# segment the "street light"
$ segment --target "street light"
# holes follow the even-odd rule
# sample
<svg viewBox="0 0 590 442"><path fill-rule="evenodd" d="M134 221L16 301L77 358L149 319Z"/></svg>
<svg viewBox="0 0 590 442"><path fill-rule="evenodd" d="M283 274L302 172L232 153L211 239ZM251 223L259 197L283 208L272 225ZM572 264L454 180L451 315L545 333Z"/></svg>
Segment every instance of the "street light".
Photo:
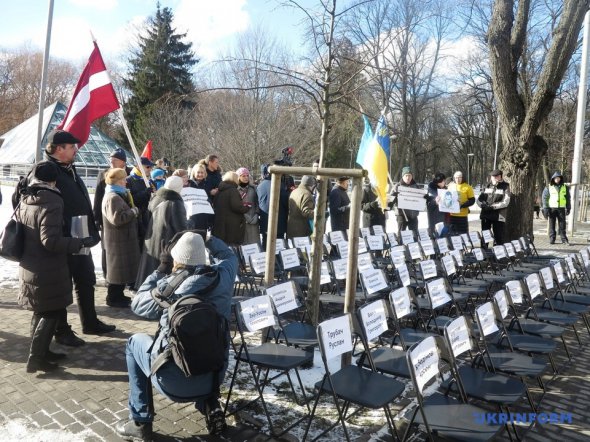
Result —
<svg viewBox="0 0 590 442"><path fill-rule="evenodd" d="M470 157L474 156L476 154L472 153L468 153L467 156L467 182L470 186L471 185L470 178Z"/></svg>

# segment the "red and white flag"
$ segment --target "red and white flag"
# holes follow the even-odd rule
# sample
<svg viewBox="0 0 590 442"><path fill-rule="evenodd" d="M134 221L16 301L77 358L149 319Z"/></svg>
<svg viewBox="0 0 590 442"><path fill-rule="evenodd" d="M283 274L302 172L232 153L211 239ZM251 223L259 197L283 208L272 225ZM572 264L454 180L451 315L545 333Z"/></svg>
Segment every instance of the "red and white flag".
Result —
<svg viewBox="0 0 590 442"><path fill-rule="evenodd" d="M82 73L75 89L73 97L64 119L58 127L69 132L81 141L80 146L88 140L92 122L119 108L120 106L105 65L96 42L94 42L94 49L89 58L88 63Z"/></svg>

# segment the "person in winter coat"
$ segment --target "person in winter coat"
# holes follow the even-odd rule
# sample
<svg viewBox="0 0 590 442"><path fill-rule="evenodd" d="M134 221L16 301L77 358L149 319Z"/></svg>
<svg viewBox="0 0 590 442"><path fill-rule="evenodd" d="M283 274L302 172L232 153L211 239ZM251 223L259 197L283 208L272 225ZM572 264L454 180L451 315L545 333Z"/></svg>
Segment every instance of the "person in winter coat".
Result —
<svg viewBox="0 0 590 442"><path fill-rule="evenodd" d="M453 176L453 181L448 186L448 191L456 191L458 195L458 199L460 206L460 211L457 213L451 213L450 216L449 230L452 235L458 235L464 233L468 233L469 228L468 221L469 207L475 203L475 198L473 188L467 183L463 182L463 175L461 171L456 171Z"/></svg>
<svg viewBox="0 0 590 442"><path fill-rule="evenodd" d="M447 214L439 211L439 202L438 189L446 189L446 176L441 172L435 174L432 181L428 185L427 212L428 217L429 233L431 237L441 236L441 237L445 235L448 229ZM439 235L437 235L436 226L439 223L443 223L443 228Z"/></svg>
<svg viewBox="0 0 590 442"><path fill-rule="evenodd" d="M204 190L205 192L205 179L207 175L206 167L203 163L199 162L192 167L188 186L192 188ZM206 231L210 229L213 225L214 215L203 213L190 215L188 222L188 228L197 230ZM211 204L211 200L209 197L209 203Z"/></svg>
<svg viewBox="0 0 590 442"><path fill-rule="evenodd" d="M141 169L137 166L133 168L127 179L127 187L131 192L134 203L139 210L138 227L138 238L140 249L143 250L147 230L149 221L148 206L153 194L155 191L155 185L151 180L151 174L154 164L146 157L140 157L141 163L146 173L148 180L148 185L145 184L142 174Z"/></svg>
<svg viewBox="0 0 590 442"><path fill-rule="evenodd" d="M238 190L243 204L249 206L249 210L244 214L245 224L245 230L243 244L252 244L260 242L260 232L258 220L258 200L256 188L250 181L250 173L248 169L243 166L236 171L239 180L238 185Z"/></svg>
<svg viewBox="0 0 590 442"><path fill-rule="evenodd" d="M315 177L306 175L302 177L301 181L298 187L292 191L289 197L289 209L287 231L287 237L290 238L311 236L312 231L312 222L314 215L314 211L315 205L313 197L313 193L316 185Z"/></svg>
<svg viewBox="0 0 590 442"><path fill-rule="evenodd" d="M196 293L211 286L218 274L219 282L203 297L212 304L217 312L229 321L231 313L231 302L234 283L238 268L238 261L235 255L225 243L218 238L212 237L207 241L206 246L218 264L206 266L206 252L202 237L192 232L186 232L172 248L171 253L174 267L172 276L158 271L150 275L141 286L132 303L132 309L135 314L147 319L158 319L162 328L155 342L152 337L146 334L135 334L128 340L126 350L127 367L129 376L129 419L116 424L117 433L126 438L133 438L151 441L154 410L150 409L149 395L145 393L149 387L148 380L151 370L152 363L166 346L165 338L169 327L168 309L164 310L153 300L152 291L157 286L161 293L165 290L174 276L174 271L187 269L193 273L175 290L172 301L182 296ZM212 392L214 372L194 376L186 377L172 359L168 361L151 376L151 383L155 389L173 401L182 402L195 402L195 406L205 417L210 435L222 432L226 427L223 410L219 403L218 392ZM219 373L218 382L222 382L228 365L230 340L228 335L224 367Z"/></svg>
<svg viewBox="0 0 590 442"><path fill-rule="evenodd" d="M158 168L154 168L150 173L151 181L155 187L156 191L160 189L164 185L166 178L166 171L163 169Z"/></svg>
<svg viewBox="0 0 590 442"><path fill-rule="evenodd" d="M170 176L166 181L163 187L157 191L150 203L148 209L150 215L144 248L141 255L139 267L135 284L136 290L142 284L146 277L152 273L158 266L160 262L160 255L172 237L178 232L187 229L186 209L180 193L183 187L182 178L175 176Z"/></svg>
<svg viewBox="0 0 590 442"><path fill-rule="evenodd" d="M45 154L46 159L58 166L59 171L56 181L56 187L61 193L64 202L63 219L63 230L64 236L71 236L72 219L79 216L86 217L89 235L94 239L93 243L89 243L88 248L100 243L100 235L97 228L88 192L83 180L77 173L74 163L78 149L76 144L80 142L71 133L61 130L54 130L49 134ZM95 307L94 290L96 279L94 262L90 253L67 255L69 275L73 280L83 334L104 334L114 331L116 327L105 323L98 319ZM69 346L79 346L84 345L84 341L75 335L67 321L67 314L59 319L55 334L55 338L58 343Z"/></svg>
<svg viewBox="0 0 590 442"><path fill-rule="evenodd" d="M214 207L215 217L212 230L212 234L230 245L239 245L243 243L245 230L245 220L243 215L249 211L250 207L248 203L244 204L237 189L238 185L238 175L234 172L225 172L222 181L219 186L219 191L214 200Z"/></svg>
<svg viewBox="0 0 590 442"><path fill-rule="evenodd" d="M129 190L125 187L127 174L125 170L120 168L113 168L108 170L105 176L106 187L102 210L103 222L103 245L107 258L107 266L110 270L106 275L107 287L107 293L106 302L108 306L125 308L130 305L131 299L123 294L125 287L135 283L139 265L140 253L138 242L138 231L137 226L139 210L134 204Z"/></svg>
<svg viewBox="0 0 590 442"><path fill-rule="evenodd" d="M544 216L549 219L549 234L550 244L555 244L556 235L555 224L557 219L559 225L559 234L561 238L562 244L569 244L566 232L566 216L569 215L571 208L569 188L563 181L563 175L557 170L552 176L549 184L544 190L542 195L543 211Z"/></svg>
<svg viewBox="0 0 590 442"><path fill-rule="evenodd" d="M363 187L363 196L361 202L361 209L363 213L363 227L372 227L376 225L381 225L385 230L386 220L386 214L380 206L377 195L372 188L370 182L367 177Z"/></svg>
<svg viewBox="0 0 590 442"><path fill-rule="evenodd" d="M66 316L66 307L72 303L72 281L68 266L67 254L78 252L82 246L93 244L93 238L82 239L63 236L63 217L64 203L61 193L55 186L59 171L57 166L47 161L42 161L34 166L28 185L27 192L23 195L17 210L17 218L24 226L24 248L22 258L19 263L19 278L20 288L18 301L21 306L33 310L30 329L32 339L26 371L30 373L56 370L58 366L55 361L65 357L65 354L52 353L49 349L59 318Z"/></svg>
<svg viewBox="0 0 590 442"><path fill-rule="evenodd" d="M398 231L398 237L402 230L409 230L413 231L416 237L418 234L418 218L419 212L414 210L404 209L399 209L397 206L397 200L398 190L400 186L414 188L418 188L417 183L413 180L413 175L409 166L407 166L402 168L402 180L395 186L393 194L395 198L393 202L396 207Z"/></svg>
<svg viewBox="0 0 590 442"><path fill-rule="evenodd" d="M339 177L337 181L329 195L329 207L331 227L332 231L341 231L346 232L349 226L350 206L350 199L347 193L349 181L349 177L342 176L344 177Z"/></svg>
<svg viewBox="0 0 590 442"><path fill-rule="evenodd" d="M487 185L478 198L477 204L481 209L480 215L482 230L493 230L494 239L496 244L504 244L504 230L507 208L510 202L510 191L509 184L503 180L503 174L501 170L496 169L490 172L491 179L491 183Z"/></svg>
<svg viewBox="0 0 590 442"><path fill-rule="evenodd" d="M268 171L268 165L262 165L261 168L262 179L257 187L257 193L259 208L259 227L262 240L262 246L264 250L266 247L266 243L268 227L269 208L270 202L270 195L271 175Z"/></svg>
<svg viewBox="0 0 590 442"><path fill-rule="evenodd" d="M208 196L212 201L219 191L219 186L222 180L221 171L219 164L219 159L217 155L210 154L206 156L204 163L206 167L207 173L205 180L204 186Z"/></svg>

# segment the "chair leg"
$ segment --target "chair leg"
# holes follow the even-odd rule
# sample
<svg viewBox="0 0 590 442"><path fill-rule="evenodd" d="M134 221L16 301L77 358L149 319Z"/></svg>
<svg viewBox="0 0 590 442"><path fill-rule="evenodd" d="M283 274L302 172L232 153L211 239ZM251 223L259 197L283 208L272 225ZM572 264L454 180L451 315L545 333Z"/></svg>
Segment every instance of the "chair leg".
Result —
<svg viewBox="0 0 590 442"><path fill-rule="evenodd" d="M314 402L314 404L310 413L308 422L303 436L302 441L305 442L311 426L311 423L315 414L316 409L321 395L321 388L320 388L317 393L316 398Z"/></svg>
<svg viewBox="0 0 590 442"><path fill-rule="evenodd" d="M573 359L572 358L571 354L570 354L568 346L563 335L561 335L561 339L564 346L564 349L567 355L568 359L569 360Z"/></svg>

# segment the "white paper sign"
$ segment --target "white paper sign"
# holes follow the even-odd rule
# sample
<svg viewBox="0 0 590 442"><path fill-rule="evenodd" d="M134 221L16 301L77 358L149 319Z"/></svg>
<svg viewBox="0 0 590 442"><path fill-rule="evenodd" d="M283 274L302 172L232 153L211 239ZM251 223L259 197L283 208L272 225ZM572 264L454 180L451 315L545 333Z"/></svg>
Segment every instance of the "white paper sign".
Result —
<svg viewBox="0 0 590 442"><path fill-rule="evenodd" d="M484 336L487 336L498 331L499 329L495 321L495 317L493 309L493 306L491 302L487 302L476 309L478 319L479 319L481 327L483 331Z"/></svg>
<svg viewBox="0 0 590 442"><path fill-rule="evenodd" d="M463 267L463 263L462 254L460 250L452 250L450 253L450 255L454 258L456 262L459 267Z"/></svg>
<svg viewBox="0 0 590 442"><path fill-rule="evenodd" d="M352 342L351 329L349 316L345 315L324 321L319 325L320 332L318 337L322 340L325 355L327 360L340 356L344 353L351 352L353 347Z"/></svg>
<svg viewBox="0 0 590 442"><path fill-rule="evenodd" d="M522 249L526 252L530 251L529 250L529 247L527 242L524 237L520 237L519 240L519 241L521 244Z"/></svg>
<svg viewBox="0 0 590 442"><path fill-rule="evenodd" d="M249 255L250 265L251 269L257 274L264 274L266 269L266 252L260 252L254 253Z"/></svg>
<svg viewBox="0 0 590 442"><path fill-rule="evenodd" d="M197 214L203 213L206 214L214 214L214 210L208 200L207 193L202 189L198 189L190 187L183 187L180 193L183 200L186 210L187 217Z"/></svg>
<svg viewBox="0 0 590 442"><path fill-rule="evenodd" d="M586 266L590 265L590 254L587 249L582 249L580 252L584 265Z"/></svg>
<svg viewBox="0 0 590 442"><path fill-rule="evenodd" d="M501 314L503 320L504 319L505 319L508 314L508 307L506 298L504 290L499 290L494 294L494 298Z"/></svg>
<svg viewBox="0 0 590 442"><path fill-rule="evenodd" d="M441 278L427 283L427 292L430 298L432 304L432 308L436 309L441 306L452 300L450 296L446 291L444 280Z"/></svg>
<svg viewBox="0 0 590 442"><path fill-rule="evenodd" d="M445 189L438 189L438 200L439 198L438 208L440 212L449 213L460 213L460 206L458 192Z"/></svg>
<svg viewBox="0 0 590 442"><path fill-rule="evenodd" d="M381 225L374 225L373 227L372 225L373 233L373 234L378 235L383 235L384 233L383 226Z"/></svg>
<svg viewBox="0 0 590 442"><path fill-rule="evenodd" d="M405 253L406 249L405 246L396 246L390 249L390 251L392 262L397 265L397 263L405 263Z"/></svg>
<svg viewBox="0 0 590 442"><path fill-rule="evenodd" d="M425 255L429 257L434 255L436 254L432 240L428 239L420 241L420 245L424 254Z"/></svg>
<svg viewBox="0 0 590 442"><path fill-rule="evenodd" d="M452 255L446 255L441 258L441 260L444 266L446 272L448 276L453 276L456 272L455 261Z"/></svg>
<svg viewBox="0 0 590 442"><path fill-rule="evenodd" d="M370 228L368 227L361 227L360 229L361 235L363 238L371 234Z"/></svg>
<svg viewBox="0 0 590 442"><path fill-rule="evenodd" d="M505 258L506 258L506 251L504 246L502 245L497 245L493 247L493 251L495 256L498 260Z"/></svg>
<svg viewBox="0 0 590 442"><path fill-rule="evenodd" d="M522 247L521 246L520 241L516 240L512 240L511 243L513 247L516 252L516 253L520 253L522 251Z"/></svg>
<svg viewBox="0 0 590 442"><path fill-rule="evenodd" d="M356 253L365 253L368 251L366 243L361 239L359 239L358 244L358 252Z"/></svg>
<svg viewBox="0 0 590 442"><path fill-rule="evenodd" d="M451 344L451 348L454 356L456 358L471 348L468 327L464 316L460 316L448 324L446 326L447 333Z"/></svg>
<svg viewBox="0 0 590 442"><path fill-rule="evenodd" d="M339 256L342 258L346 258L348 255L349 247L349 243L345 241L342 241L335 244L338 250Z"/></svg>
<svg viewBox="0 0 590 442"><path fill-rule="evenodd" d="M453 247L454 250L462 250L463 248L463 242L461 238L461 236L457 235L455 236L451 236L451 243Z"/></svg>
<svg viewBox="0 0 590 442"><path fill-rule="evenodd" d="M482 232L482 236L484 241L486 244L494 242L493 241L493 237L490 230L483 230Z"/></svg>
<svg viewBox="0 0 590 442"><path fill-rule="evenodd" d="M415 241L413 231L409 230L404 230L400 232L401 240L402 244L406 245Z"/></svg>
<svg viewBox="0 0 590 442"><path fill-rule="evenodd" d="M329 284L331 281L331 277L329 271L327 262L322 262L321 267L320 283L321 285L325 284Z"/></svg>
<svg viewBox="0 0 590 442"><path fill-rule="evenodd" d="M391 247L399 245L398 244L396 234L392 232L388 232L387 234L387 238Z"/></svg>
<svg viewBox="0 0 590 442"><path fill-rule="evenodd" d="M344 280L347 278L347 274L348 262L347 258L342 258L332 261L332 262L335 278L339 280Z"/></svg>
<svg viewBox="0 0 590 442"><path fill-rule="evenodd" d="M412 260L418 260L423 258L421 249L419 243L413 242L415 243L410 243L407 245L408 251Z"/></svg>
<svg viewBox="0 0 590 442"><path fill-rule="evenodd" d="M430 336L421 341L410 353L410 359L416 378L418 388L421 393L425 385L439 373L439 358L435 340L434 337Z"/></svg>
<svg viewBox="0 0 590 442"><path fill-rule="evenodd" d="M572 256L567 256L565 259L571 274L574 275L578 274L577 273L577 270L574 263Z"/></svg>
<svg viewBox="0 0 590 442"><path fill-rule="evenodd" d="M383 250L384 246L383 237L380 235L369 235L365 237L366 241L367 248L372 251L379 251Z"/></svg>
<svg viewBox="0 0 590 442"><path fill-rule="evenodd" d="M378 269L371 269L360 272L361 277L368 294L372 294L377 292L381 290L388 289L389 287L382 271Z"/></svg>
<svg viewBox="0 0 590 442"><path fill-rule="evenodd" d="M521 304L523 301L523 289L520 281L510 281L505 284L506 289L508 290L508 294L511 298L514 304Z"/></svg>
<svg viewBox="0 0 590 442"><path fill-rule="evenodd" d="M397 205L398 209L406 209L418 211L426 211L426 200L424 197L425 193L426 193L424 189L419 189L400 185L397 188L398 193L397 200Z"/></svg>
<svg viewBox="0 0 590 442"><path fill-rule="evenodd" d="M418 236L420 241L423 241L430 240L430 235L429 237L428 229L424 229L418 229Z"/></svg>
<svg viewBox="0 0 590 442"><path fill-rule="evenodd" d="M427 279L435 278L437 275L437 270L436 265L434 260L425 260L420 262L420 266L422 274L424 280L429 280Z"/></svg>
<svg viewBox="0 0 590 442"><path fill-rule="evenodd" d="M249 256L255 253L259 253L260 249L257 243L253 243L255 244L241 245L240 247L242 255L244 261L248 266L250 262L249 257Z"/></svg>
<svg viewBox="0 0 590 442"><path fill-rule="evenodd" d="M333 231L329 232L330 243L334 244L342 242L345 242L346 240L342 231Z"/></svg>
<svg viewBox="0 0 590 442"><path fill-rule="evenodd" d="M509 257L515 257L516 255L515 250L512 244L510 243L505 243L504 245L506 249L507 253Z"/></svg>
<svg viewBox="0 0 590 442"><path fill-rule="evenodd" d="M279 252L281 259L283 267L286 270L300 266L300 262L297 249L293 248L294 249L286 249Z"/></svg>
<svg viewBox="0 0 590 442"><path fill-rule="evenodd" d="M544 284L546 289L550 290L550 289L554 288L553 278L552 274L551 269L550 267L546 267L539 270L540 273L543 279Z"/></svg>
<svg viewBox="0 0 590 442"><path fill-rule="evenodd" d="M474 248L475 247L481 247L481 241L478 232L474 231L470 231L469 233L469 237Z"/></svg>
<svg viewBox="0 0 590 442"><path fill-rule="evenodd" d="M280 315L295 309L299 307L296 296L296 290L293 281L289 281L284 283L269 287L265 289L266 294L270 296L275 306L277 313Z"/></svg>
<svg viewBox="0 0 590 442"><path fill-rule="evenodd" d="M366 333L367 340L371 341L379 337L383 333L388 330L385 300L379 300L364 306L361 310L361 316L364 329Z"/></svg>
<svg viewBox="0 0 590 442"><path fill-rule="evenodd" d="M304 249L307 245L311 245L311 241L309 237L295 237L292 239L294 247L298 248L302 248Z"/></svg>
<svg viewBox="0 0 590 442"><path fill-rule="evenodd" d="M560 283L564 283L565 281L565 277L563 269L561 264L560 263L556 263L553 267L558 281Z"/></svg>
<svg viewBox="0 0 590 442"><path fill-rule="evenodd" d="M270 297L266 295L251 298L240 302L242 316L245 325L248 331L253 332L266 327L270 327L275 325L275 321L270 302Z"/></svg>
<svg viewBox="0 0 590 442"><path fill-rule="evenodd" d="M525 279L529 293L530 293L531 299L533 299L538 296L541 295L541 291L540 280L538 274L529 274Z"/></svg>
<svg viewBox="0 0 590 442"><path fill-rule="evenodd" d="M277 240L276 238L275 249L275 256L277 253L278 255L281 250L285 250L286 249L285 240L280 238L278 238Z"/></svg>
<svg viewBox="0 0 590 442"><path fill-rule="evenodd" d="M471 243L469 235L466 233L464 233L460 235L463 243L466 247L471 247Z"/></svg>
<svg viewBox="0 0 590 442"><path fill-rule="evenodd" d="M362 271L374 268L371 257L368 253L358 254L358 260L357 264L359 272L360 271Z"/></svg>
<svg viewBox="0 0 590 442"><path fill-rule="evenodd" d="M437 238L436 241L438 249L441 254L446 253L449 251L447 239L445 238Z"/></svg>
<svg viewBox="0 0 590 442"><path fill-rule="evenodd" d="M474 248L472 251L477 261L482 261L484 260L484 256L483 252L481 248Z"/></svg>
<svg viewBox="0 0 590 442"><path fill-rule="evenodd" d="M407 287L411 284L411 280L409 272L407 267L405 263L402 263L396 267L396 270L398 274L401 283L403 287Z"/></svg>
<svg viewBox="0 0 590 442"><path fill-rule="evenodd" d="M390 302L394 309L396 317L400 319L408 315L412 312L411 306L411 302L408 291L407 287L402 287L390 293Z"/></svg>

